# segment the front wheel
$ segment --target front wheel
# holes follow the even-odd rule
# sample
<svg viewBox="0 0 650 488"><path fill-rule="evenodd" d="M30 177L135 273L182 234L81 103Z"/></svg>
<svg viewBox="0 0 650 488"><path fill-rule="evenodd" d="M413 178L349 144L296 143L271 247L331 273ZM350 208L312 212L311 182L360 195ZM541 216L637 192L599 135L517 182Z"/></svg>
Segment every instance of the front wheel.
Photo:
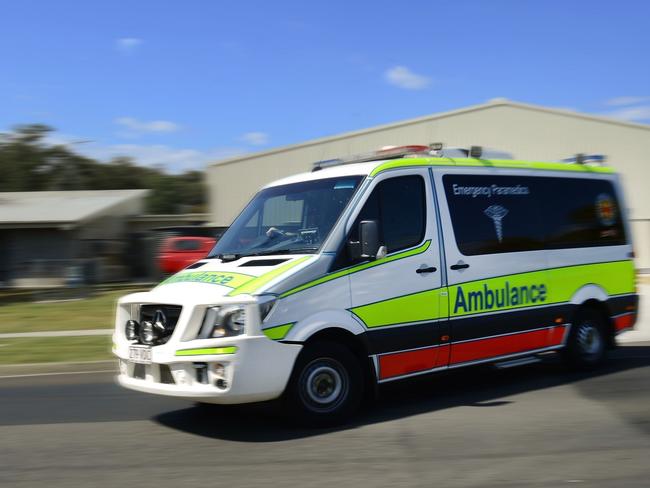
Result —
<svg viewBox="0 0 650 488"><path fill-rule="evenodd" d="M284 398L294 419L304 424L315 425L332 425L344 422L356 411L363 395L363 377L361 365L355 356L345 347L336 343L322 342L323 343L308 344L298 357Z"/></svg>
<svg viewBox="0 0 650 488"><path fill-rule="evenodd" d="M592 369L600 365L604 360L606 355L607 341L605 334L606 329L604 320L601 314L592 309L585 309L578 312L572 325L570 333L564 353L564 357L569 366L578 369Z"/></svg>

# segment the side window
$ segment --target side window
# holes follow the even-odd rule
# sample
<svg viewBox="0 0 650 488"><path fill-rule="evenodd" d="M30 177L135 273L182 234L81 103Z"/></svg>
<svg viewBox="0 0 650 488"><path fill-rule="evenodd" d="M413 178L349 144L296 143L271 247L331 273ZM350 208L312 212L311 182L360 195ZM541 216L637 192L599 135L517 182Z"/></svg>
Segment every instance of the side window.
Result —
<svg viewBox="0 0 650 488"><path fill-rule="evenodd" d="M621 211L613 185L611 181L573 178L544 178L545 194L553 196L544 200L542 207L546 230L547 246L552 249L615 245L625 244L626 240Z"/></svg>
<svg viewBox="0 0 650 488"><path fill-rule="evenodd" d="M254 213L246 223L245 226L246 228L255 229L259 226L259 218L260 214L259 210Z"/></svg>
<svg viewBox="0 0 650 488"><path fill-rule="evenodd" d="M178 251L196 251L201 249L201 241L192 239L187 239L181 240L176 241L174 245L174 249Z"/></svg>
<svg viewBox="0 0 650 488"><path fill-rule="evenodd" d="M544 249L544 235L540 220L540 202L543 201L539 178L510 176L470 175L444 175L443 181L456 241L460 252L465 255L475 255Z"/></svg>
<svg viewBox="0 0 650 488"><path fill-rule="evenodd" d="M289 200L286 195L280 195L267 199L264 203L262 210L263 217L262 222L262 226L265 230L270 227L276 227L283 230L296 229L301 227L303 211L304 199Z"/></svg>
<svg viewBox="0 0 650 488"><path fill-rule="evenodd" d="M426 225L426 201L425 186L423 178L417 175L410 175L387 179L377 185L368 199L353 225L349 240L358 241L358 233L359 223L364 220L375 220L379 221L380 239L381 243L386 246L389 253L412 247L420 243L424 237Z"/></svg>
<svg viewBox="0 0 650 488"><path fill-rule="evenodd" d="M257 209L243 227L241 233L240 240L243 240L245 242L251 242L259 234L260 230L260 211Z"/></svg>
<svg viewBox="0 0 650 488"><path fill-rule="evenodd" d="M383 233L383 243L387 246L388 252L392 252L411 247L420 243L424 237L425 231L425 216L426 212L425 187L422 177L414 175L394 178L386 180L378 185L381 192L380 204L381 218L381 225Z"/></svg>

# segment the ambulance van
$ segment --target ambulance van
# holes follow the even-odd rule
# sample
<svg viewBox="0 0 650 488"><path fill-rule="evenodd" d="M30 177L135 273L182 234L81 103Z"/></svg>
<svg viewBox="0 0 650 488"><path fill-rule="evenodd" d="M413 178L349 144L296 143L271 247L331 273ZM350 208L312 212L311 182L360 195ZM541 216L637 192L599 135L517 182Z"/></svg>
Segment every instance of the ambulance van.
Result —
<svg viewBox="0 0 650 488"><path fill-rule="evenodd" d="M467 150L436 145L392 148L350 159L318 162L313 171L273 182L259 191L227 230L208 256L170 277L149 292L129 294L118 301L113 351L119 359L119 383L130 389L207 403L232 404L280 399L294 416L311 423L341 422L355 411L365 393L382 383L482 363L508 367L539 360L539 356L556 350L572 367L593 368L603 361L617 334L635 325L638 303L632 245L620 180L609 166L588 163L583 156L567 162L537 162L494 159L478 146Z"/></svg>

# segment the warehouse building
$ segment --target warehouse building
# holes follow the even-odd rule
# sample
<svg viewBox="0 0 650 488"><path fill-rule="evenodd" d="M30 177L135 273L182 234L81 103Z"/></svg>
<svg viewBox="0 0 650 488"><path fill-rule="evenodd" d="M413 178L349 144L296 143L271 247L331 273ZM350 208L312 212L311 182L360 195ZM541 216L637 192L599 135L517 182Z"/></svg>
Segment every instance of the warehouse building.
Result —
<svg viewBox="0 0 650 488"><path fill-rule="evenodd" d="M449 146L467 147L477 145L509 152L517 159L544 161L556 161L581 153L606 155L608 161L623 177L638 260L636 265L643 271L650 272L650 125L627 122L610 118L520 103L502 99L496 99L487 103L452 111L341 134L215 162L208 169L208 178L212 224L219 226L228 225L254 193L264 184L289 175L310 170L314 162L370 151L389 145L427 144L434 142L442 142Z"/></svg>
<svg viewBox="0 0 650 488"><path fill-rule="evenodd" d="M132 263L136 264L144 258L126 253L129 217L143 214L144 202L148 190L109 190L105 191L68 191L12 192L0 193L0 286L48 287L79 282L95 282L120 281L132 277L133 266L123 258L126 254L132 257Z"/></svg>

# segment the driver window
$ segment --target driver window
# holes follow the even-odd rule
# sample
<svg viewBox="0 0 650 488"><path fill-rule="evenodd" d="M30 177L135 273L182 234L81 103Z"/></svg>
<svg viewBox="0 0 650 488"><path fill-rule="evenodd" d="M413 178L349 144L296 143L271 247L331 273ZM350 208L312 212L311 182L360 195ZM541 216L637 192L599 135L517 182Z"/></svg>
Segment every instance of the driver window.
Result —
<svg viewBox="0 0 650 488"><path fill-rule="evenodd" d="M376 220L379 224L380 243L387 247L388 253L394 252L418 245L424 237L426 224L426 209L425 186L423 178L418 175L407 175L388 179L381 182L376 186L359 214L352 227L347 241L359 241L359 223L364 220ZM339 268L354 264L349 257L347 245L343 250L335 267Z"/></svg>
<svg viewBox="0 0 650 488"><path fill-rule="evenodd" d="M425 189L423 177L415 175L393 178L380 183L379 187L381 191L380 201L381 225L383 232L383 242L387 247L389 253L415 246L421 242L425 233Z"/></svg>

